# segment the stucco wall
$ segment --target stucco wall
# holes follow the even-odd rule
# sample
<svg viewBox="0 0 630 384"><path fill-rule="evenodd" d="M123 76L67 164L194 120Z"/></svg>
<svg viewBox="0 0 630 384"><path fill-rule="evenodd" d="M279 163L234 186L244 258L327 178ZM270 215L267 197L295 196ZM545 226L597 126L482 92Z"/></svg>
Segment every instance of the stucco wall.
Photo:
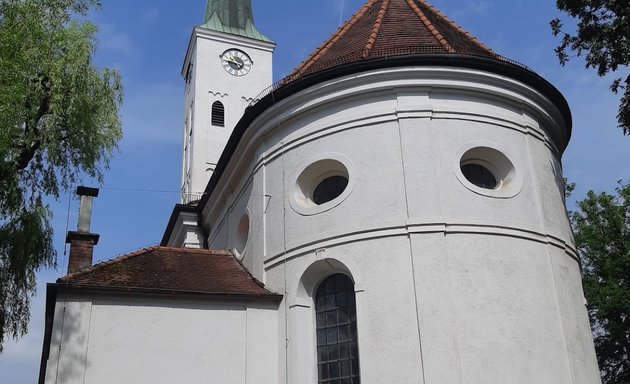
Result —
<svg viewBox="0 0 630 384"><path fill-rule="evenodd" d="M560 152L568 139L561 113L546 96L517 81L481 71L435 67L377 70L319 84L284 100L263 113L248 129L202 215L211 248L234 248L234 224L247 212L251 225L243 262L273 291L287 293L280 309L280 340L286 331L289 343L278 342L281 368L286 365L290 383L316 383L312 296L319 282L332 272L348 273L355 280L362 382L439 383L594 383L600 381L580 285L579 268L563 201ZM296 181L307 166L325 158L345 164L350 182L345 193L322 209L305 208L296 203ZM512 166L510 176L497 190L489 191L474 186L461 174L460 161L467 150L484 147L504 155Z"/></svg>
<svg viewBox="0 0 630 384"><path fill-rule="evenodd" d="M50 352L46 374L46 383L152 383L205 383L209 382L241 384L250 383L277 383L277 305L261 303L211 302L141 298L129 299L59 295L57 300Z"/></svg>

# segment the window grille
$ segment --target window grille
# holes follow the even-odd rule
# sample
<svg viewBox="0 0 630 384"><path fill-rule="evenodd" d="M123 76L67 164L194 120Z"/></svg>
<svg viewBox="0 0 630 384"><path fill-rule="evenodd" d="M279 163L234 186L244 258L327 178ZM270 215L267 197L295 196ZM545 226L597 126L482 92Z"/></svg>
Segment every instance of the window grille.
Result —
<svg viewBox="0 0 630 384"><path fill-rule="evenodd" d="M325 279L317 290L315 299L318 365L318 384L360 384L359 369L357 329L355 296L353 283L349 277L341 274L336 274Z"/></svg>
<svg viewBox="0 0 630 384"><path fill-rule="evenodd" d="M225 126L225 111L224 107L222 103L218 101L216 101L212 104L211 113L211 122L213 126L218 126L222 127Z"/></svg>

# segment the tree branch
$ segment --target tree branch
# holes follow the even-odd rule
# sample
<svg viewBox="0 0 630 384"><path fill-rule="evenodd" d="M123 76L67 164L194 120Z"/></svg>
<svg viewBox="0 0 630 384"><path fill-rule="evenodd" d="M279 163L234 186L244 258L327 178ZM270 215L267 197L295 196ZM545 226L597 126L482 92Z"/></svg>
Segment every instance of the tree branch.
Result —
<svg viewBox="0 0 630 384"><path fill-rule="evenodd" d="M36 139L26 146L25 142L20 143L19 153L12 166L0 170L0 182L8 178L11 174L16 173L26 168L37 152L41 148L42 142L39 133L38 127L42 119L50 111L50 91L49 80L46 75L40 82L46 93L40 102L32 125L27 123L24 128L25 140L30 131Z"/></svg>

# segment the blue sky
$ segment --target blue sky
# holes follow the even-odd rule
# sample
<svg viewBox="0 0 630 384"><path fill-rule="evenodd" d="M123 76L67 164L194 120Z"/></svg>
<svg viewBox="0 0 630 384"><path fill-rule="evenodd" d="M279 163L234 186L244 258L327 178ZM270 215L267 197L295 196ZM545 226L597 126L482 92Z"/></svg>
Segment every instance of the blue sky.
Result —
<svg viewBox="0 0 630 384"><path fill-rule="evenodd" d="M118 68L122 74L125 86L125 102L121 112L124 133L119 152L106 173L100 196L95 202L92 230L102 236L95 250L95 262L114 257L148 245L159 243L173 206L177 201L180 178L183 87L180 70L192 27L202 22L205 0L174 1L170 0L105 0L103 9L90 15L100 28L100 46L96 57L98 65ZM493 0L429 0L435 6L469 32L500 54L525 64L552 83L565 95L573 111L574 125L572 141L563 158L565 176L577 184L570 206L590 189L612 191L619 179L629 179L630 137L624 137L616 126L617 97L608 91L612 76L602 79L591 70L584 70L582 59L575 59L564 68L559 66L553 50L558 41L550 33L549 20L563 15L554 8L555 1ZM274 81L282 78L363 4L364 0L253 0L255 20L259 30L277 43L274 59ZM0 358L0 377L3 384L36 383L42 344L45 284L64 274L67 262L63 252L67 219L72 230L76 227L78 203L66 195L52 205L59 267L55 270L41 271L38 276L38 296L33 299L33 314L28 335L18 342L6 341L4 354Z"/></svg>

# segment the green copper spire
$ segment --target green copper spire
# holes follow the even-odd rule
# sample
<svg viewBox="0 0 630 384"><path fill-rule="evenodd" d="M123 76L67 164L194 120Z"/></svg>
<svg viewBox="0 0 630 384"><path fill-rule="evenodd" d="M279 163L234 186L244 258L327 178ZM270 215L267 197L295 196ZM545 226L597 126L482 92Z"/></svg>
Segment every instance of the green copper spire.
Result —
<svg viewBox="0 0 630 384"><path fill-rule="evenodd" d="M253 22L253 16L251 0L207 0L206 12L204 22L201 27L212 30L268 42L272 42L257 30Z"/></svg>

